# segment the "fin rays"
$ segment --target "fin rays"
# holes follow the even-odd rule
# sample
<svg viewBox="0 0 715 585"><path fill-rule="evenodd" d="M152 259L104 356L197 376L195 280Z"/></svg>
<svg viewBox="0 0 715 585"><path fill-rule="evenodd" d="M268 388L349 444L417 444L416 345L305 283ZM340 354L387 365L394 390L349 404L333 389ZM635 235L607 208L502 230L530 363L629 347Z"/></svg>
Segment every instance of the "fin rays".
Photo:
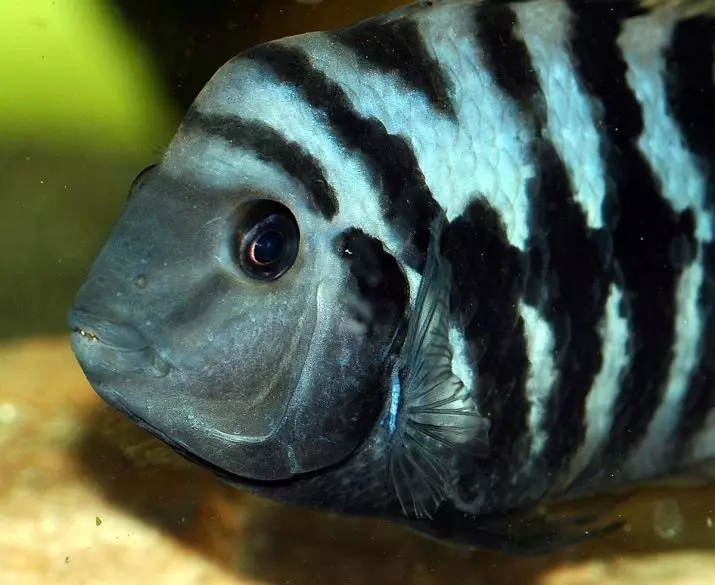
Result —
<svg viewBox="0 0 715 585"><path fill-rule="evenodd" d="M462 382L451 370L452 351L449 341L449 296L451 281L451 267L438 251L444 216L440 213L434 223L423 276L402 353L397 364L399 383L403 388L397 422L388 459L388 474L405 516L430 517L443 500L452 497L459 499L455 489L457 479L455 471L460 453L468 453L470 457L486 453L489 422L478 413L476 402Z"/></svg>

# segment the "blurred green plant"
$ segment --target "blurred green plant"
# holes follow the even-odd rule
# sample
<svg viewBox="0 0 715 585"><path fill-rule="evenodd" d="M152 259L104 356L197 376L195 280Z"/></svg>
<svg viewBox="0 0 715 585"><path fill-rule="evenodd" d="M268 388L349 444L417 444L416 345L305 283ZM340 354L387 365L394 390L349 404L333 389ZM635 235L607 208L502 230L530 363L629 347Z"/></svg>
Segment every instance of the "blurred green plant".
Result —
<svg viewBox="0 0 715 585"><path fill-rule="evenodd" d="M120 211L129 183L138 171L157 157L176 127L178 116L156 81L157 77L139 41L133 38L107 3L93 0L1 0L0 9L0 141L0 338L63 329L66 311L91 262Z"/></svg>
<svg viewBox="0 0 715 585"><path fill-rule="evenodd" d="M60 141L65 145L87 146L85 141L104 143L112 148L134 148L139 144L150 144L158 134L165 134L173 116L157 89L154 76L139 42L130 35L108 3L91 0L3 0L0 4L0 55L0 127L3 140L36 138L42 141Z"/></svg>

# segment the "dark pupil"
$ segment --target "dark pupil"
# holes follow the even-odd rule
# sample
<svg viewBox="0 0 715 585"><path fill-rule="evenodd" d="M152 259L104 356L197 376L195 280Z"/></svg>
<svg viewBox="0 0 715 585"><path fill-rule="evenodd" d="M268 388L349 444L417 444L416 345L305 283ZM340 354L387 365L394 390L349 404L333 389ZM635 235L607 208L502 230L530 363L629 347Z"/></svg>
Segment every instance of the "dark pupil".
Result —
<svg viewBox="0 0 715 585"><path fill-rule="evenodd" d="M269 231L262 234L256 239L251 248L251 256L255 263L259 265L267 265L275 262L281 257L285 243L283 235L277 231Z"/></svg>

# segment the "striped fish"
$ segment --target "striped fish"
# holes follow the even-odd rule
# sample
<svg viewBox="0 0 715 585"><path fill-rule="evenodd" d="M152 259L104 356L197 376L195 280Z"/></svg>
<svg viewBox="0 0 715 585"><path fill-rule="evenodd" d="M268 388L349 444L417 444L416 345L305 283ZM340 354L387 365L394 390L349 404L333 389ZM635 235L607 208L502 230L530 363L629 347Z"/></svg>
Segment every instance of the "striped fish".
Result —
<svg viewBox="0 0 715 585"><path fill-rule="evenodd" d="M235 484L270 498L352 514L390 518L429 535L461 544L528 552L556 547L615 528L590 507L558 521L539 514L540 504L605 493L684 475L711 478L715 443L715 97L714 68L715 21L711 3L658 2L655 7L629 0L425 0L336 32L305 34L257 46L228 61L202 90L160 162L137 177L120 220L96 261L70 315L74 350L91 384L105 400L177 450Z"/></svg>

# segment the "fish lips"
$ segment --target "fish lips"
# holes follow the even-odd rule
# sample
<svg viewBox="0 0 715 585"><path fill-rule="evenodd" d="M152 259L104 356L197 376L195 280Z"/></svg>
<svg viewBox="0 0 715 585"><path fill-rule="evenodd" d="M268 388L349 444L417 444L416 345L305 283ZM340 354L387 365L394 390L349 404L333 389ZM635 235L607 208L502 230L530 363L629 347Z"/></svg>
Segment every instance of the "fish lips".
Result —
<svg viewBox="0 0 715 585"><path fill-rule="evenodd" d="M160 378L167 376L171 369L170 364L164 359L159 354L139 331L132 326L96 316L81 310L74 310L69 314L68 322L71 332L71 345L76 357L92 386L99 382L106 382L119 376L130 377L138 375Z"/></svg>

